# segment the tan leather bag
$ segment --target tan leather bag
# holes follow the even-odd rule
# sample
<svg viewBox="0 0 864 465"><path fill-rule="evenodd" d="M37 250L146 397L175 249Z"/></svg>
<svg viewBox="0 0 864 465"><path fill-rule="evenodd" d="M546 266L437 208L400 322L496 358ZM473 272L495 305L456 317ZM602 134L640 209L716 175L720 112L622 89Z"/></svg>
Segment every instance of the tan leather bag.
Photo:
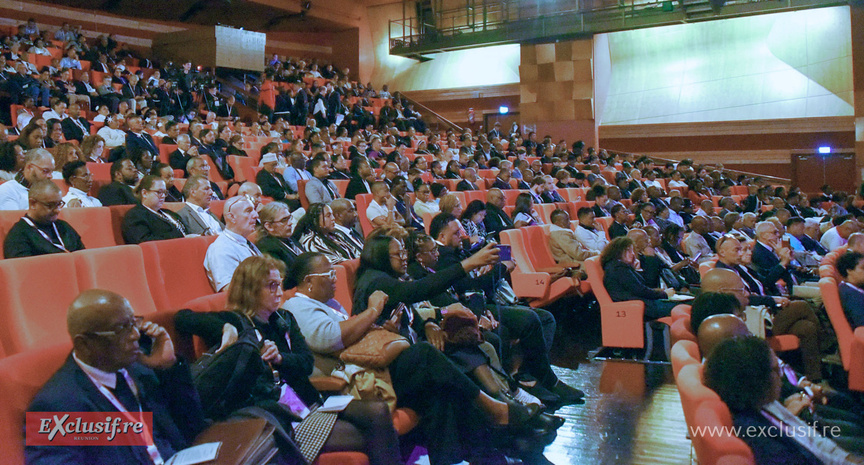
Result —
<svg viewBox="0 0 864 465"><path fill-rule="evenodd" d="M340 359L344 362L370 368L385 368L404 350L411 346L406 338L398 334L379 328L370 331L361 339L341 352Z"/></svg>

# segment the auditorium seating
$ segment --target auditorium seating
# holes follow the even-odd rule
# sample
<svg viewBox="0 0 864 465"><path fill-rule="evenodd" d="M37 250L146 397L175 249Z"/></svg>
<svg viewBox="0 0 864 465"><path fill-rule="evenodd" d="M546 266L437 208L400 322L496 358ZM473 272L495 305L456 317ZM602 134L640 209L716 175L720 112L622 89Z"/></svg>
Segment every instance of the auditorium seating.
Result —
<svg viewBox="0 0 864 465"><path fill-rule="evenodd" d="M701 354L698 345L695 341L683 340L673 344L671 351L671 363L673 372L673 376L677 379L679 373L684 366L695 364L701 364Z"/></svg>
<svg viewBox="0 0 864 465"><path fill-rule="evenodd" d="M856 328L854 332L843 310L838 291L838 286L832 277L820 279L819 286L825 308L837 338L842 363L849 376L848 383L848 389L856 391L864 391L864 357L864 342ZM860 334L864 335L863 330Z"/></svg>
<svg viewBox="0 0 864 465"><path fill-rule="evenodd" d="M603 283L604 272L598 256L588 258L584 263L584 267L593 292L600 305L602 343L604 347L625 348L645 348L646 332L649 324L644 321L644 302L637 300L621 302L613 302ZM668 325L672 325L672 317L668 317L655 320Z"/></svg>
<svg viewBox="0 0 864 465"><path fill-rule="evenodd" d="M184 304L193 299L213 293L203 265L207 248L218 236L202 236L193 238L185 238L146 242L139 245L142 250L148 285L158 310L182 309Z"/></svg>
<svg viewBox="0 0 864 465"><path fill-rule="evenodd" d="M79 251L73 254L80 289L103 289L115 292L127 298L137 314L142 315L155 312L157 308L154 299L146 285L147 279L141 247L134 245Z"/></svg>
<svg viewBox="0 0 864 465"><path fill-rule="evenodd" d="M348 314L352 314L353 304L353 289L357 270L359 267L359 259L355 259L342 262L334 266L337 282L335 294L334 298L343 306Z"/></svg>
<svg viewBox="0 0 864 465"><path fill-rule="evenodd" d="M521 229L500 231L501 244L511 245L512 258L516 265L516 269L511 273L513 289L517 297L529 299L529 305L536 308L542 307L559 299L576 293L578 289L572 278L561 278L553 282L549 273L536 271L527 251L528 249Z"/></svg>
<svg viewBox="0 0 864 465"><path fill-rule="evenodd" d="M87 249L110 247L118 245L112 229L111 212L108 207L93 207L89 208L65 208L60 211L59 219L66 221L76 230L81 237L84 244Z"/></svg>
<svg viewBox="0 0 864 465"><path fill-rule="evenodd" d="M721 400L706 400L697 407L693 415L692 423L688 423L694 449L700 465L715 465L728 464L755 465L753 454L745 442L731 433L732 417L727 406ZM706 433L706 431L719 432L719 434ZM682 371L690 367L685 367Z"/></svg>

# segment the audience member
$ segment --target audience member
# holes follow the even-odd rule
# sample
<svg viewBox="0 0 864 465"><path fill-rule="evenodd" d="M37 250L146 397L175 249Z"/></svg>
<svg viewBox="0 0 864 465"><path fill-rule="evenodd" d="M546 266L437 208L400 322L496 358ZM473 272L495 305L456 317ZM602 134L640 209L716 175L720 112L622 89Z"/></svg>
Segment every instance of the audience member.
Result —
<svg viewBox="0 0 864 465"><path fill-rule="evenodd" d="M29 205L28 189L38 181L51 179L55 167L53 155L46 150L37 148L28 151L25 155L23 170L16 175L14 179L3 183L0 187L0 210L27 210Z"/></svg>
<svg viewBox="0 0 864 465"><path fill-rule="evenodd" d="M221 232L224 226L214 214L209 210L213 197L213 193L208 180L200 176L194 176L187 179L184 186L183 193L185 204L177 213L187 233L201 235L215 235Z"/></svg>
<svg viewBox="0 0 864 465"><path fill-rule="evenodd" d="M8 230L3 245L5 259L11 258L26 257L54 253L67 253L81 250L85 248L80 236L70 224L57 218L65 203L61 198L61 191L52 181L42 180L37 182L28 190L28 197L29 207L26 214Z"/></svg>
<svg viewBox="0 0 864 465"><path fill-rule="evenodd" d="M204 266L212 287L215 291L220 292L226 289L237 266L245 259L251 256L261 256L261 251L246 238L255 231L258 214L253 205L246 197L236 196L225 201L223 217L225 221L225 227L213 243L209 246L205 255Z"/></svg>

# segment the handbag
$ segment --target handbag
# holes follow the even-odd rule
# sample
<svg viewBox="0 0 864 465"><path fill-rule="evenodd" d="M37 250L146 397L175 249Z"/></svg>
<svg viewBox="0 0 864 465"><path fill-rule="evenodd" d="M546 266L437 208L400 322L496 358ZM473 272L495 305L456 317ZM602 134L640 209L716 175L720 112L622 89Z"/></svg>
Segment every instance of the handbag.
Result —
<svg viewBox="0 0 864 465"><path fill-rule="evenodd" d="M377 328L370 331L359 340L341 352L340 358L343 362L371 368L386 368L404 350L410 346L408 340L400 335L381 328Z"/></svg>
<svg viewBox="0 0 864 465"><path fill-rule="evenodd" d="M457 346L476 346L483 342L483 338L479 326L479 321L477 317L469 311L454 311L450 310L445 314L441 323L441 327L446 335L447 343Z"/></svg>

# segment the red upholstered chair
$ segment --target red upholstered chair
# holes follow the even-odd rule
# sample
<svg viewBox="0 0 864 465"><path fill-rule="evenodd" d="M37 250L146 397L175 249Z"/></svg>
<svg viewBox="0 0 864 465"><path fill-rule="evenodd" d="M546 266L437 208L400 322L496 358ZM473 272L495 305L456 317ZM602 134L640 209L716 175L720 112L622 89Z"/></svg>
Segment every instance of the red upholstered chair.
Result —
<svg viewBox="0 0 864 465"><path fill-rule="evenodd" d="M358 452L327 452L319 455L319 456L312 465L369 465L369 459L365 454Z"/></svg>
<svg viewBox="0 0 864 465"><path fill-rule="evenodd" d="M677 380L679 373L683 367L693 364L701 364L701 354L697 343L693 341L682 340L674 344L671 350L671 362L673 370L673 375Z"/></svg>
<svg viewBox="0 0 864 465"><path fill-rule="evenodd" d="M308 181L309 180L301 179L297 181L299 198L301 205L304 209L308 210L309 206L309 202L306 196L305 190L305 186Z"/></svg>
<svg viewBox="0 0 864 465"><path fill-rule="evenodd" d="M366 211L373 198L372 194L358 194L355 198L356 206L358 217L364 236L368 235L373 229L372 225L366 214Z"/></svg>
<svg viewBox="0 0 864 465"><path fill-rule="evenodd" d="M120 245L126 244L122 232L122 223L126 213L134 207L134 205L115 205L108 207L111 214L111 223L112 231L114 236L115 244Z"/></svg>
<svg viewBox="0 0 864 465"><path fill-rule="evenodd" d="M170 154L177 150L178 146L174 144L160 144L159 149L159 161L166 164L170 164Z"/></svg>
<svg viewBox="0 0 864 465"><path fill-rule="evenodd" d="M0 450L2 454L1 462L7 464L24 464L24 430L25 412L31 401L42 387L64 363L71 350L71 342L67 341L56 345L45 346L42 344L37 348L0 360L0 396L3 400L0 404ZM62 323L65 329L65 317Z"/></svg>
<svg viewBox="0 0 864 465"><path fill-rule="evenodd" d="M522 231L518 229L500 231L501 243L512 246L512 258L516 265L516 269L511 273L514 292L517 297L529 299L529 305L533 307L542 307L563 297L575 294L578 289L571 278L562 278L552 282L551 278L549 273L537 271L528 253L528 249Z"/></svg>
<svg viewBox="0 0 864 465"><path fill-rule="evenodd" d="M69 340L66 328L66 313L69 305L79 293L79 285L75 277L75 262L72 254L52 254L32 257L0 260L0 341L7 356L30 349Z"/></svg>
<svg viewBox="0 0 864 465"><path fill-rule="evenodd" d="M670 328L670 333L673 345L680 341L687 341L696 342L696 337L692 332L690 316L686 316L675 320L674 320Z"/></svg>
<svg viewBox="0 0 864 465"><path fill-rule="evenodd" d="M703 401L696 409L693 416L693 424L689 423L693 446L700 465L712 465L731 464L754 465L755 461L751 449L740 439L731 433L732 419L729 410L720 399ZM712 433L704 433L708 430Z"/></svg>
<svg viewBox="0 0 864 465"><path fill-rule="evenodd" d="M826 311L836 334L839 346L841 359L845 370L849 372L848 389L858 391L864 391L864 337L864 329L858 328L853 329L849 323L843 310L836 281L830 277L820 279L819 285Z"/></svg>
<svg viewBox="0 0 864 465"><path fill-rule="evenodd" d="M199 237L146 242L139 245L142 251L148 286L156 306L159 310L174 310L182 308L185 303L198 297L214 294L203 265L207 249L217 236L201 236Z"/></svg>
<svg viewBox="0 0 864 465"><path fill-rule="evenodd" d="M344 198L346 191L347 193L347 188L350 181L342 179L343 180L331 180L331 181L335 186L336 187L340 197Z"/></svg>
<svg viewBox="0 0 864 465"><path fill-rule="evenodd" d="M337 278L337 284L334 298L345 308L349 315L352 314L353 300L353 292L357 269L359 268L359 259L344 261L334 266Z"/></svg>
<svg viewBox="0 0 864 465"><path fill-rule="evenodd" d="M613 302L603 283L604 272L598 257L594 256L586 260L583 265L593 292L600 305L602 342L604 347L631 348L644 348L645 344L646 324L644 318L644 302L637 300L621 302ZM667 317L656 320L667 324L672 325L672 317Z"/></svg>
<svg viewBox="0 0 864 465"><path fill-rule="evenodd" d="M548 232L548 226L530 226L521 228L526 244L532 244L532 247L527 248L528 255L536 270L542 272L554 272L562 270L568 264L560 265L556 262L553 256L549 245ZM591 289L588 281L582 281L577 284L577 280L570 278L560 278L563 279L571 279L575 285L582 294L588 293Z"/></svg>
<svg viewBox="0 0 864 465"><path fill-rule="evenodd" d="M157 308L147 284L147 276L145 270L142 249L133 245L79 251L72 254L74 259L78 285L81 290L94 289L103 289L115 292L128 299L136 314L143 315L155 312Z"/></svg>
<svg viewBox="0 0 864 465"><path fill-rule="evenodd" d="M107 247L111 247L117 245L112 227L111 216L111 210L107 207L92 207L90 208L65 208L61 210L59 218L69 223L81 237L85 247L89 249Z"/></svg>
<svg viewBox="0 0 864 465"><path fill-rule="evenodd" d="M6 235L11 227L20 220L20 218L26 214L27 210L8 210L6 211L0 211L0 258L3 258L3 250L2 243L5 239Z"/></svg>
<svg viewBox="0 0 864 465"><path fill-rule="evenodd" d="M681 400L686 423L690 426L694 425L694 419L696 410L701 403L705 401L717 401L722 403L719 396L712 390L705 386L702 381L703 364L699 364L687 364L681 368L676 379L676 382Z"/></svg>

